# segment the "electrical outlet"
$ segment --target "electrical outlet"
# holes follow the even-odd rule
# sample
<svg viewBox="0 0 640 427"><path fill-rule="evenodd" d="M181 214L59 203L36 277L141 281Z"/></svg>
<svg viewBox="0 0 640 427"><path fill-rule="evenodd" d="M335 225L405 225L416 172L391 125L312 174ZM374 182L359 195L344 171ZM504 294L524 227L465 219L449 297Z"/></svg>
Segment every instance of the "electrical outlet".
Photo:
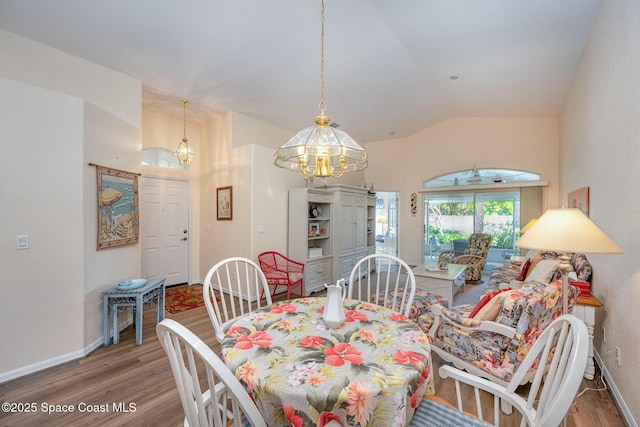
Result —
<svg viewBox="0 0 640 427"><path fill-rule="evenodd" d="M618 366L621 366L621 351L619 347L616 347L615 350L616 358L616 362Z"/></svg>
<svg viewBox="0 0 640 427"><path fill-rule="evenodd" d="M604 326L602 326L602 339L603 343L606 343L606 331Z"/></svg>

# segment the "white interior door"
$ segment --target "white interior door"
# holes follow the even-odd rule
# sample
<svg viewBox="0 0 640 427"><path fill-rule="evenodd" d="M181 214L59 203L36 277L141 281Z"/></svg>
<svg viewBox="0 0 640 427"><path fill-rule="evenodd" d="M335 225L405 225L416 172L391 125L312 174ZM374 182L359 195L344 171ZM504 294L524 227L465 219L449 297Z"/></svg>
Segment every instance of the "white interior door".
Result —
<svg viewBox="0 0 640 427"><path fill-rule="evenodd" d="M166 277L166 286L189 282L189 250L190 246L189 233L189 182L171 179L140 177L140 229L142 248L142 277L157 276Z"/></svg>

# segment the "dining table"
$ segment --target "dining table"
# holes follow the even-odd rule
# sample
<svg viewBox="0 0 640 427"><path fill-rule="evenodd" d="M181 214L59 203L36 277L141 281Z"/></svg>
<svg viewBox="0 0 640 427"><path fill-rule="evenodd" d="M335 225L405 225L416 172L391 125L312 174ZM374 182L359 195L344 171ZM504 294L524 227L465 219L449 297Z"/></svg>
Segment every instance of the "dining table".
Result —
<svg viewBox="0 0 640 427"><path fill-rule="evenodd" d="M238 317L227 326L221 352L224 362L245 387L270 426L323 426L334 419L344 426L404 426L408 424L421 400L427 395L434 394L434 382L428 338L414 322L399 312L371 303L344 298L345 322L331 329L322 318L326 297L305 297L275 303Z"/></svg>

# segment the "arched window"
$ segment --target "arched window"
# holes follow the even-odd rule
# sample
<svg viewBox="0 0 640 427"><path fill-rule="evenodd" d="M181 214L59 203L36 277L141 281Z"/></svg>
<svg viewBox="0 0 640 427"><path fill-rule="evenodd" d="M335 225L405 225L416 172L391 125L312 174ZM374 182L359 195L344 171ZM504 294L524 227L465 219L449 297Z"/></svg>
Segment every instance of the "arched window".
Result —
<svg viewBox="0 0 640 427"><path fill-rule="evenodd" d="M471 233L487 233L492 235L492 245L487 258L487 263L501 264L503 260L519 252L514 243L520 235L520 228L531 219L539 217L542 213L543 187L549 183L540 180L540 174L526 171L494 168L481 169L475 168L445 174L423 181L423 187L418 191L423 194L424 212L424 261L437 258L440 251L455 248L455 243L466 241Z"/></svg>
<svg viewBox="0 0 640 427"><path fill-rule="evenodd" d="M180 165L175 152L168 149L157 147L153 147L149 148L142 149L142 165L184 170L188 167Z"/></svg>
<svg viewBox="0 0 640 427"><path fill-rule="evenodd" d="M435 187L441 187L471 185L480 185L506 183L517 183L533 181L539 181L541 176L537 173L519 170L495 168L487 168L479 169L475 168L444 174L424 181L423 186L428 188Z"/></svg>

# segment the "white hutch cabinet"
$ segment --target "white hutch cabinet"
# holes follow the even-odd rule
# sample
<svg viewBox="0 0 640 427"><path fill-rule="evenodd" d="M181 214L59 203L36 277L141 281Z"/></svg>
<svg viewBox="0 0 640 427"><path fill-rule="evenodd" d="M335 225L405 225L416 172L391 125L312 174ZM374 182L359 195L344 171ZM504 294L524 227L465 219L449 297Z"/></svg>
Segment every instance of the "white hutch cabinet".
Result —
<svg viewBox="0 0 640 427"><path fill-rule="evenodd" d="M348 281L352 269L359 260L368 255L372 243L375 251L375 240L371 241L370 236L374 236L375 228L375 196L370 196L366 188L343 186L330 187L333 193L334 209L335 213L333 225L338 234L337 238L333 240L333 248L334 258L333 262L334 272L334 281L343 278ZM370 203L374 209L368 208Z"/></svg>
<svg viewBox="0 0 640 427"><path fill-rule="evenodd" d="M293 259L305 263L305 295L324 290L324 283L331 284L342 278L348 279L353 267L360 259L369 254L375 253L375 195L371 195L365 188L346 186L334 186L323 188L302 188L289 190L289 215L288 256Z"/></svg>

